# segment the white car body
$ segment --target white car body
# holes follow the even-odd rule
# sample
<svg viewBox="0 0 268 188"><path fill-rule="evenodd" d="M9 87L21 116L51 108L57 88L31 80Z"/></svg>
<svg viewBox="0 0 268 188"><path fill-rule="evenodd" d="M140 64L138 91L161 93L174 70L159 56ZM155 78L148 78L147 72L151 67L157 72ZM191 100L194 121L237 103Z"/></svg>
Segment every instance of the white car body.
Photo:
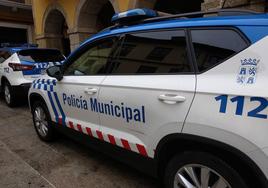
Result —
<svg viewBox="0 0 268 188"><path fill-rule="evenodd" d="M61 60L65 59L58 50L44 49L21 47L12 48L10 47L0 48L1 55L0 53L1 58L0 67L0 86L1 90L4 90L5 85L9 85L10 89L9 93L13 92L10 97L12 97L12 101L18 100L22 96L27 96L30 86L33 81L41 76L41 75L46 74L45 70L50 66L61 65L62 63L61 61L47 62L37 62L31 58L31 53L38 53L41 51L45 53L50 53L48 52L52 51L59 54L59 56L62 56ZM37 55L35 55L35 58L38 58ZM23 55L20 53L24 53ZM19 69L22 67L23 69ZM29 70L26 69L29 68Z"/></svg>
<svg viewBox="0 0 268 188"><path fill-rule="evenodd" d="M0 65L0 77L2 78L4 77L8 79L9 83L13 86L19 86L22 84L30 84L33 83L31 82L42 75L23 75L22 71L13 71L13 69L8 65L10 62L15 63L21 63L16 53L14 53L7 59L2 63Z"/></svg>
<svg viewBox="0 0 268 188"><path fill-rule="evenodd" d="M237 150L254 162L261 171L268 179L268 123L267 118L268 110L267 106L268 94L267 82L268 78L268 37L264 37L257 42L218 65L200 74L170 75L107 75L85 76L64 76L62 80L58 81L46 75L34 81L29 93L30 106L35 100L31 100L31 95L38 95L46 102L52 121L87 135L137 153L150 158L155 158L158 147L162 140L172 134L195 136L225 144ZM254 71L250 80L247 76L241 79L249 79L247 82L241 82L240 74L250 69Z"/></svg>

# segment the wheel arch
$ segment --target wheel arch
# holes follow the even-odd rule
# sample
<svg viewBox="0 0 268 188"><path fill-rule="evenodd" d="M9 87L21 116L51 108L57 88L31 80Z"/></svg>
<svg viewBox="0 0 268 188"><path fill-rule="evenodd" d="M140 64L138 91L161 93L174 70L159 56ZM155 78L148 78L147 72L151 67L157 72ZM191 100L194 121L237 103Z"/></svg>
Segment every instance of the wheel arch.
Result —
<svg viewBox="0 0 268 188"><path fill-rule="evenodd" d="M8 79L6 78L8 77L2 76L1 79L1 87L3 88L5 82L6 82L10 83Z"/></svg>
<svg viewBox="0 0 268 188"><path fill-rule="evenodd" d="M37 93L31 93L29 96L29 106L31 111L32 111L32 107L34 103L34 101L42 101L47 107L47 105L44 98L39 94Z"/></svg>
<svg viewBox="0 0 268 188"><path fill-rule="evenodd" d="M268 187L268 181L263 173L254 161L241 151L237 149L232 146L226 144L215 140L203 137L187 134L183 134L177 133L168 135L161 139L156 148L155 153L155 158L157 162L157 172L159 177L163 177L165 171L165 167L174 155L188 151L200 151L207 152L214 155L218 157L230 165L241 174L244 179L249 183L250 187L257 187L264 188Z"/></svg>

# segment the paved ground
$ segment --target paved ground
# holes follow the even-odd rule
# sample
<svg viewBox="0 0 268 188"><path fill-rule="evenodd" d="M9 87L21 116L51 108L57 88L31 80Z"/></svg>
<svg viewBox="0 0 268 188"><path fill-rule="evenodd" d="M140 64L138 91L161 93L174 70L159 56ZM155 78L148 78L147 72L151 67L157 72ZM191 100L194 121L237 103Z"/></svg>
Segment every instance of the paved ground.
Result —
<svg viewBox="0 0 268 188"><path fill-rule="evenodd" d="M4 104L3 99L0 99L0 188L27 188L50 187L79 188L77 187L104 188L151 188L156 187L156 182L151 178L129 167L95 151L91 150L65 138L61 138L56 142L49 144L40 141L35 133L32 123L30 113L26 104L11 110Z"/></svg>

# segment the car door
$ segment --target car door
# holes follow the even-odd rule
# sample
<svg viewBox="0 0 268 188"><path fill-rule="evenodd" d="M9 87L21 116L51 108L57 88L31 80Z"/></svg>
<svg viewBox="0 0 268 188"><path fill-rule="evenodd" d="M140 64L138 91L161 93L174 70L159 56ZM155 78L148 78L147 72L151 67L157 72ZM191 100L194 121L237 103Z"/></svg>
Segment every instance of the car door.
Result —
<svg viewBox="0 0 268 188"><path fill-rule="evenodd" d="M68 127L84 133L89 134L93 133L92 136L96 136L96 133L99 129L99 114L91 111L90 110L89 102L91 97L97 97L100 89L100 83L105 79L106 68L113 45L116 43L117 38L106 38L88 45L78 50L73 56L68 59L64 68L64 75L62 80L57 83L56 92L58 96L55 102L59 104L55 111L60 117L58 122L66 125Z"/></svg>
<svg viewBox="0 0 268 188"><path fill-rule="evenodd" d="M141 154L145 156L153 156L155 147L159 140L170 133L177 133L181 132L186 116L194 96L196 80L187 45L186 34L182 28L181 30L152 31L126 34L121 45L121 50L113 61L110 73L101 84L101 88L98 99L92 100L91 107L100 113L101 132L104 140L113 144Z"/></svg>

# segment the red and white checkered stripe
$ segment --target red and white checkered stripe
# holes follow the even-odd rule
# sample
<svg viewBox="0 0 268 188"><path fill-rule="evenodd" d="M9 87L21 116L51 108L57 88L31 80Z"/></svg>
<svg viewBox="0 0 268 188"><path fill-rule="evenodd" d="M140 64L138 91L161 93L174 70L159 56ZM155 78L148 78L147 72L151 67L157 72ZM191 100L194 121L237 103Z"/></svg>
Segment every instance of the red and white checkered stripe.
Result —
<svg viewBox="0 0 268 188"><path fill-rule="evenodd" d="M144 145L139 144L135 143L132 143L127 140L122 138L118 138L110 134L106 134L98 130L96 130L92 128L83 126L80 124L76 124L71 121L68 121L66 124L67 127L77 131L85 134L91 137L97 138L98 139L123 148L130 151L136 152L142 155L143 156L148 157L148 153ZM59 122L62 122L61 118L59 116Z"/></svg>

